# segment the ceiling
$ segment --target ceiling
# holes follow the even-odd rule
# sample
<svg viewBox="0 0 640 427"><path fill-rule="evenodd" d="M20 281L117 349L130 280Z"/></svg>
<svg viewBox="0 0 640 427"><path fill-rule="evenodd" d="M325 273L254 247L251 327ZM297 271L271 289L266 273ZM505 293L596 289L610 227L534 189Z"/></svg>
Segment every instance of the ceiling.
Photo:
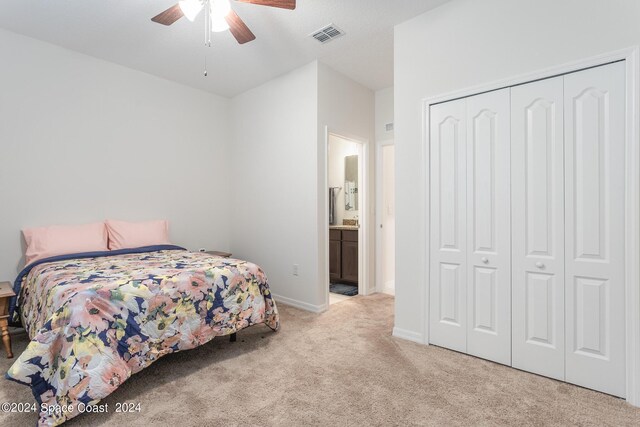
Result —
<svg viewBox="0 0 640 427"><path fill-rule="evenodd" d="M202 12L193 24L184 18L169 27L151 22L150 18L178 2L172 0L2 0L1 28L55 44L60 46L227 97L234 96L284 73L317 59L373 90L393 86L393 26L445 3L449 0L299 0L295 11L253 5L232 1L232 7L257 36L257 40L240 46L228 31L212 34L212 48L204 47L204 21ZM323 45L308 35L330 22L344 30L346 35ZM205 55L207 59L208 77L203 76Z"/></svg>

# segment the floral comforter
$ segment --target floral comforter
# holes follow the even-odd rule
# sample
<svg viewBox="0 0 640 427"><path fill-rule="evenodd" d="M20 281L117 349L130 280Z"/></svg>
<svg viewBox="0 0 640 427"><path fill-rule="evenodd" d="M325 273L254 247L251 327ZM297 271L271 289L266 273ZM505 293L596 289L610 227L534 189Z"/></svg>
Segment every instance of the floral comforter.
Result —
<svg viewBox="0 0 640 427"><path fill-rule="evenodd" d="M275 331L279 326L279 316L264 273L257 265L244 261L173 249L47 262L35 266L24 277L19 297L22 322L32 340L7 373L8 378L30 386L39 404L39 425L57 425L78 414L78 406L95 404L111 393L133 374L143 369L165 354L195 348L218 336L230 334L254 324L264 323ZM59 412L51 408L65 408Z"/></svg>

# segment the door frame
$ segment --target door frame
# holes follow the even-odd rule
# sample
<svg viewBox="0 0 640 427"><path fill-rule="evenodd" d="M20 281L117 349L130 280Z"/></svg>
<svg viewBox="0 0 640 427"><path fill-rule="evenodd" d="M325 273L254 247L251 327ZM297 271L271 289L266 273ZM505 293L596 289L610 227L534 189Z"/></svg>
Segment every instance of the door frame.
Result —
<svg viewBox="0 0 640 427"><path fill-rule="evenodd" d="M436 104L503 88L514 86L624 60L626 68L625 151L626 160L625 169L625 233L627 237L625 244L625 278L626 314L625 329L626 351L626 401L632 405L640 407L640 141L639 137L640 119L639 111L640 89L640 75L639 70L640 49L637 45L627 48L509 78L504 79L423 99L422 148L422 165L428 165L430 160L430 107ZM422 180L425 186L423 196L425 236L421 243L425 255L424 272L424 284L421 294L422 319L423 331L422 340L423 344L429 345L429 302L430 252L429 248L430 200L430 179L429 168L425 168Z"/></svg>
<svg viewBox="0 0 640 427"><path fill-rule="evenodd" d="M321 280L322 291L325 297L324 308L329 309L329 229L328 200L329 196L328 179L329 139L331 135L360 144L362 155L359 164L359 174L362 178L362 182L358 189L359 204L358 255L358 295L367 295L371 293L370 255L370 203L369 199L370 183L370 145L369 140L325 126L324 145L322 149L324 160L324 182L323 189L320 193L323 199L319 201L320 209L320 220L321 234L325 243L324 264L323 268L325 280Z"/></svg>
<svg viewBox="0 0 640 427"><path fill-rule="evenodd" d="M383 200L383 195L382 174L383 168L382 157L383 147L392 146L396 147L394 139L384 139L376 142L376 173L375 177L376 187L376 208L375 221L376 251L375 274L375 292L383 292L385 289L385 284L383 283L382 270L383 258L382 235L382 231L379 226L383 216L383 208L382 204Z"/></svg>

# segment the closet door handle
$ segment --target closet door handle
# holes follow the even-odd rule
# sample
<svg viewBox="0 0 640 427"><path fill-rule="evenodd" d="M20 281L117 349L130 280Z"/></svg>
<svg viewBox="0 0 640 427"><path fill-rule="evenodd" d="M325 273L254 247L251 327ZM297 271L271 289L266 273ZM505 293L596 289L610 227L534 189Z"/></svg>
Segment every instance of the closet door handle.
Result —
<svg viewBox="0 0 640 427"><path fill-rule="evenodd" d="M541 262L536 262L535 265L537 268L542 269L546 266Z"/></svg>
<svg viewBox="0 0 640 427"><path fill-rule="evenodd" d="M484 257L482 257L481 260L484 264L488 264L489 262L488 258Z"/></svg>

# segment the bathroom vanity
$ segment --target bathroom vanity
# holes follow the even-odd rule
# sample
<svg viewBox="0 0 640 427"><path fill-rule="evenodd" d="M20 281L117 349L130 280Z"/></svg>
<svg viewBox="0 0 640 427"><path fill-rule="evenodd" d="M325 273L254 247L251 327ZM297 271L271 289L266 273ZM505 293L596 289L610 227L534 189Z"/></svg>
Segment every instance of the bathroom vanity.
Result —
<svg viewBox="0 0 640 427"><path fill-rule="evenodd" d="M329 227L329 244L330 282L351 283L358 284L358 226L336 225Z"/></svg>

